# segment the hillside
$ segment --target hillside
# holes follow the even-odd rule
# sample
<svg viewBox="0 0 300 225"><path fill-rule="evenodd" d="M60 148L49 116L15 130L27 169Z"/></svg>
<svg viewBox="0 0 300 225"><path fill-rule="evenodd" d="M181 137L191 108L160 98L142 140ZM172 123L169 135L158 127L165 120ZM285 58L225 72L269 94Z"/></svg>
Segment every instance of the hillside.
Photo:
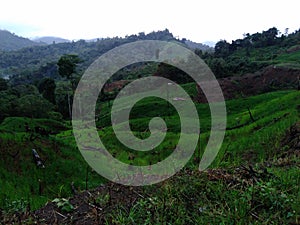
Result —
<svg viewBox="0 0 300 225"><path fill-rule="evenodd" d="M20 37L5 30L0 30L0 51L13 51L28 47L37 46L42 44L38 43L37 43L26 38Z"/></svg>
<svg viewBox="0 0 300 225"><path fill-rule="evenodd" d="M145 62L132 64L116 72L105 85L99 94L95 108L95 131L110 154L125 165L124 170L130 174L124 177L118 173L118 167L109 164L106 171L115 172L115 180L129 181L136 176L144 181L149 178L166 178L170 172L153 170L154 164L162 162L173 154L179 142L185 143L178 148L183 159L188 148L196 140L193 154L181 170L168 179L156 184L138 187L116 184L103 177L87 164L86 159L97 160L96 145L93 141L88 124L83 127L84 133L78 134L73 128L77 121L71 121L74 90L85 69L100 55L117 46L139 40L164 40L178 43L185 46L186 39L178 40L168 30L128 36L100 39L93 42L81 41L29 47L14 51L0 52L0 74L10 79L0 79L0 224L7 224L265 224L299 224L300 218L300 160L300 59L300 30L288 35L280 35L275 27L259 33L245 35L244 39L235 40L230 43L224 40L217 43L213 52L199 49L197 44L190 41L190 46L207 64L214 72L224 93L226 108L226 124L225 137L214 160L207 170L199 172L199 162L206 159L207 148L212 133L218 133L225 119L219 116L215 117L218 123L212 132L211 106L218 106L219 102L207 103L196 83L183 71L164 63ZM183 88L190 97L199 119L189 113L179 114L180 110L185 109L188 97L171 90L169 84L165 86L156 84L160 92L158 97L151 96L140 99L131 107L130 101L133 96L125 97L112 113L114 100L122 88L134 80L150 76L159 76L171 79ZM148 151L137 151L123 144L118 135L128 135L128 125L134 137L145 140L155 134L165 133L163 141ZM130 110L129 119L112 120L112 115L125 112ZM129 173L136 165L148 171L144 176ZM151 129L156 122L153 118L161 118L167 127ZM182 127L183 122L188 126L200 123L200 133ZM172 171L177 171L179 163L176 159L169 164ZM82 139L92 145L77 144L78 139ZM82 155L79 147L89 150L87 155ZM87 105L78 111L91 110ZM85 96L90 96L88 92L79 92ZM117 136L115 127L121 129ZM105 163L96 162L99 167Z"/></svg>
<svg viewBox="0 0 300 225"><path fill-rule="evenodd" d="M25 76L29 73L36 73L40 68L48 63L56 63L63 54L76 54L84 61L80 66L82 71L84 70L98 57L109 50L122 44L140 40L151 40L174 41L181 43L185 42L185 40L177 40L168 29L162 31L152 32L148 34L141 33L138 35L131 35L124 38L115 37L113 38L100 38L94 41L89 41L81 40L74 42L59 43L41 46L35 46L11 52L0 52L0 77L2 73L6 76ZM213 50L206 45L197 44L196 46L200 48L205 52L209 49Z"/></svg>
<svg viewBox="0 0 300 225"><path fill-rule="evenodd" d="M240 76L236 76L217 79L222 90L225 99L233 99L239 97L243 97L256 95L277 90L296 89L300 90L300 85L299 81L300 75L300 68L294 68L287 65L278 66L274 66L270 65L254 73L250 73L244 74ZM198 88L198 94L196 98L199 102L206 102L206 98L200 88Z"/></svg>
<svg viewBox="0 0 300 225"><path fill-rule="evenodd" d="M146 220L156 223L171 222L176 224L189 223L195 224L211 222L216 223L228 223L233 221L244 224L261 221L266 225L271 220L277 224L292 224L299 219L300 210L297 201L300 191L297 184L300 178L299 167L299 123L299 112L300 99L298 91L280 91L251 97L231 100L226 103L228 111L228 122L225 140L217 157L210 169L204 172L197 172L197 157L202 151L208 138L210 119L208 105L196 103L196 107L201 115L201 144L186 167L174 177L160 184L138 188L128 187L107 182L89 168L78 151L70 128L54 121L8 118L0 125L1 149L1 197L2 216L0 213L1 221L7 224L19 221L23 223L37 222L50 224L57 223L75 223L86 224L97 223L121 224L142 223ZM116 140L111 126L102 124L102 129L98 131L101 138L114 156L127 164L144 165L162 160L172 151L172 146L176 145L180 128L175 111L169 108L165 102L155 98L147 98L134 107L131 125L136 135L144 136L149 119L156 115L166 118L168 129L167 139L150 153L128 151ZM55 130L60 132L49 137L33 134L34 139L30 140L31 134L25 131L24 125L29 122L31 128L39 126L49 130ZM31 148L36 148L44 163L45 168L37 167L31 155ZM195 93L195 84L182 85L190 95ZM102 121L106 121L108 106L104 101ZM248 111L250 106L255 122L251 121ZM150 112L154 105L159 106L160 111ZM47 203L42 209L37 209ZM14 179L7 180L8 176ZM90 191L84 191L88 187Z"/></svg>
<svg viewBox="0 0 300 225"><path fill-rule="evenodd" d="M198 53L200 57L202 57L217 77L227 77L240 76L247 73L254 73L268 66L276 66L290 68L300 68L300 30L299 30L287 35L281 34L277 28L273 27L265 31L259 32L252 34L246 34L243 39L233 40L231 43L224 40L219 41L215 46L215 50L213 54L208 54Z"/></svg>

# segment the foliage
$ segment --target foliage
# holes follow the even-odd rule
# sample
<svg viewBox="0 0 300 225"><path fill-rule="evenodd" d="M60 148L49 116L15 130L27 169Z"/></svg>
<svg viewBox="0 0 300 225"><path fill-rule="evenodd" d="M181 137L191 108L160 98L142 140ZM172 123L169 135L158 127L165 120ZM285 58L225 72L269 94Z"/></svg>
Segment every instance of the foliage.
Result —
<svg viewBox="0 0 300 225"><path fill-rule="evenodd" d="M148 34L142 32L137 35L131 35L124 38L118 37L98 39L94 41L90 42L82 40L65 43L37 46L26 48L11 52L0 52L0 74L13 78L11 82L20 83L20 79L24 82L32 82L32 79L41 79L45 76L49 76L57 78L58 73L57 71L56 64L63 55L77 55L84 61L79 65L78 72L80 73L85 70L88 66L104 53L120 45L140 40L154 40L175 41L180 42L166 29L162 31L152 32Z"/></svg>
<svg viewBox="0 0 300 225"><path fill-rule="evenodd" d="M64 55L59 59L57 64L59 68L58 69L59 74L63 77L66 77L67 79L71 79L73 74L77 73L76 72L76 68L77 64L81 62L80 57L79 59L78 55L73 55L69 54L71 55Z"/></svg>
<svg viewBox="0 0 300 225"><path fill-rule="evenodd" d="M19 212L24 212L26 211L28 206L28 202L22 198L18 200L16 200L11 202L6 199L4 200L3 209L5 212L5 213L9 214Z"/></svg>
<svg viewBox="0 0 300 225"><path fill-rule="evenodd" d="M166 64L164 63L160 63L158 66L157 70L154 75L155 76L160 76L171 80L179 84L188 83L192 82L193 81L191 77L190 77L183 71L171 65Z"/></svg>
<svg viewBox="0 0 300 225"><path fill-rule="evenodd" d="M69 202L70 201L64 198L56 198L51 202L56 203L57 207L61 209L64 212L71 212L74 208L74 206Z"/></svg>
<svg viewBox="0 0 300 225"><path fill-rule="evenodd" d="M239 39L235 40L230 43L225 40L221 40L216 43L214 53L208 53L204 54L197 52L195 53L201 56L212 70L217 77L225 77L238 75L242 75L246 73L253 73L269 65L286 63L286 66L290 67L291 66L300 65L299 57L297 58L295 54L298 54L298 49L294 47L300 42L300 30L297 31L291 34L282 34L280 37L278 29L274 27L260 33L250 34L245 34L243 39ZM293 45L294 50L290 49ZM293 57L293 60L288 59Z"/></svg>
<svg viewBox="0 0 300 225"><path fill-rule="evenodd" d="M8 89L8 85L6 80L2 78L0 78L0 91L4 91Z"/></svg>
<svg viewBox="0 0 300 225"><path fill-rule="evenodd" d="M39 91L45 99L54 104L55 104L55 93L56 85L54 79L48 78L44 78L39 82L38 87Z"/></svg>
<svg viewBox="0 0 300 225"><path fill-rule="evenodd" d="M289 176L296 175L297 181L299 178L299 174L295 174L293 170L288 169L284 172L280 172L276 169L278 176L274 179L267 178L256 182L252 182L251 178L247 179L244 178L240 180L244 184L239 184L233 185L233 181L237 178L238 174L234 173L219 173L220 178L212 180L209 177L215 175L210 172L199 174L187 170L183 173L161 184L148 187L144 192L144 196L134 203L131 207L117 206L114 210L110 210L110 214L106 218L107 223L120 224L163 224L167 223L174 224L272 224L281 224L292 223L297 220L297 214L296 210L300 208L296 206L297 191L299 191L299 187L295 187L294 191L291 194L287 188L284 188L280 185L287 173L290 178L285 180L285 185L289 185L293 186L297 182ZM226 181L225 176L230 179Z"/></svg>
<svg viewBox="0 0 300 225"><path fill-rule="evenodd" d="M41 118L45 118L47 117L49 112L51 112L54 108L53 104L46 100L40 96L36 95L27 95L20 97L17 101L17 111L19 115L27 116L28 117Z"/></svg>
<svg viewBox="0 0 300 225"><path fill-rule="evenodd" d="M15 115L15 110L17 106L16 104L17 98L17 96L7 91L1 91L0 94L0 121L1 121L8 116Z"/></svg>

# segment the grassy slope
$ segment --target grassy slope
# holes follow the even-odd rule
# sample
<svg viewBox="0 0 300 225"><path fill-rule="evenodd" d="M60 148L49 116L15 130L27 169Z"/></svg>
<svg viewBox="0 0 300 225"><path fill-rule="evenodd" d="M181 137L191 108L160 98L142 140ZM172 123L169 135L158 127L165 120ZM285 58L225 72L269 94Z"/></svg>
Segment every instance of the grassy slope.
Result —
<svg viewBox="0 0 300 225"><path fill-rule="evenodd" d="M76 147L71 131L61 131L58 135L47 138L39 137L33 142L28 141L28 135L20 128L12 124L21 124L14 119L9 119L0 126L1 151L0 192L1 200L0 207L8 210L21 209L20 202L10 203L14 200L23 199L31 203L31 209L35 209L41 206L47 201L57 196L61 197L71 195L70 183L74 182L75 186L81 189L85 189L86 170L87 166ZM287 129L299 119L300 92L295 91L280 91L242 99L231 100L226 103L228 115L228 128L233 128L244 123L245 126L227 131L223 145L212 167L224 167L229 168L243 164L253 164L276 160L279 156L280 141ZM182 176L177 183L172 181L167 182L174 190L189 195L193 192L199 194L196 205L185 219L184 214L186 209L184 196L177 194L182 212L179 216L178 224L188 218L200 222L208 222L210 218L215 217L215 222L228 222L233 219L242 223L249 220L249 215L245 215L250 200L251 186L244 189L230 189L222 182L211 182L204 179L205 186L200 185L199 180ZM147 127L149 120L154 116L161 116L165 118L170 129L166 140L154 150L159 153L154 156L144 153L136 153L124 148L114 137L112 128L108 126L109 114L109 108L107 102L102 105L102 116L98 125L105 126L99 133L105 145L122 161L139 165L146 165L161 160L171 153L178 140L178 133L181 129L178 123L178 117L172 107L169 108L167 103L157 98L149 98L140 102L134 107L131 125L136 135L144 138L148 136ZM299 207L293 202L286 202L292 199L299 199L299 190L296 185L300 178L298 167L283 168L277 167L272 167L268 170L277 175L278 179L264 182L258 185L256 190L262 189L265 196L260 196L276 206L271 209L264 208L259 216L266 222L268 217L278 216L281 221L290 217L295 220ZM161 215L161 197L165 195L175 198L163 189L152 191L158 199L156 203L146 199L138 204L140 212L134 215L136 221L145 219L147 209L144 204L150 204L157 212L158 219ZM201 129L200 151L203 152L209 133L210 126L209 109L206 104L195 104L200 115ZM36 148L43 159L47 158L45 169L36 168L31 153L31 148ZM105 180L89 170L89 188L96 186ZM118 218L129 218L128 212L120 209L111 213ZM183 86L191 96L195 94L195 87L192 83ZM196 210L202 207L211 208L200 218ZM39 179L43 182L44 188L42 196L38 194ZM21 148L18 158L14 160L8 153L12 154ZM248 106L251 110L256 122L251 122L248 112ZM197 164L192 159L188 164L188 168L196 168ZM130 154L135 154L136 158L132 160L127 159ZM173 212L172 203L168 202L169 212ZM199 193L198 188L205 189L205 195ZM279 194L283 194L288 197L275 197ZM55 127L49 123L48 127ZM199 151L198 145L195 155ZM152 106L157 106L154 111ZM139 118L141 114L143 118Z"/></svg>
<svg viewBox="0 0 300 225"><path fill-rule="evenodd" d="M279 224L299 221L300 215L300 209L297 203L300 198L300 190L298 185L300 181L299 160L295 154L287 159L282 159L283 147L280 142L291 125L299 120L300 93L296 91L280 91L246 98L227 101L228 123L227 127L232 128L245 125L239 128L228 130L222 147L212 167L216 168L223 167L230 171L243 166L253 165L255 170L262 168L267 170L274 177L264 179L254 182L254 178L249 177L245 180L237 178L237 185L233 185L237 174L223 175L222 170L212 171L213 177L221 177L212 182L203 173L200 177L184 173L171 180L164 183L162 187L149 187L151 197L139 200L135 205L128 210L121 206L108 215L108 221L121 224L142 223L163 223L167 221L176 224L190 223L195 224L229 224L233 223L242 224L256 223L263 224ZM131 124L136 131L144 131L148 121L147 115L155 116L153 112L149 114L150 107L156 104L155 113L166 118L168 124L168 115L167 104L158 99L149 99L139 103L133 108L146 118L132 119ZM128 155L133 153L117 154L122 147L116 139L112 139L113 133L112 129L108 127L101 131L111 138L106 140L107 146L112 146L112 152L116 153L116 157L125 162L141 165L147 164L149 156L143 153L136 154L137 158L132 161L128 160ZM202 132L200 136L201 140L200 145L201 152L203 152L209 133L209 111L206 104L196 104L199 112ZM181 129L172 119L169 123L170 131L166 146L165 142L154 151L171 151L170 147L176 145L178 137L177 132ZM185 85L185 88L192 96L194 92L193 85ZM196 169L197 165L192 159L187 167ZM251 121L248 111L249 107L256 122ZM285 166L277 162L286 161L290 162ZM166 154L157 156L161 160ZM198 145L195 155L199 149ZM153 101L151 105L148 101ZM267 169L264 165L269 165ZM149 214L150 210L153 216Z"/></svg>
<svg viewBox="0 0 300 225"><path fill-rule="evenodd" d="M227 128L232 128L244 124L245 126L238 129L227 131L224 144L219 156L222 157L222 152L226 149L234 158L226 163L230 164L234 163L238 165L242 161L241 154L245 154L249 151L258 155L253 160L257 161L266 159L268 156L268 152L274 148L274 139L280 141L280 136L282 136L287 128L288 128L297 120L298 116L296 105L300 103L299 98L299 93L295 91L282 91L278 92L270 93L243 99L232 100L227 102L227 107L228 119ZM166 119L168 126L169 136L171 140L166 140L170 146L175 146L180 130L180 126L178 116L173 114L176 111L171 108L169 111L167 103L162 100L148 98L147 100L137 103L132 111L134 115L137 111L143 118L131 119L131 126L133 130L143 132L144 136L150 136L147 132L147 127L150 120L154 116L161 116ZM207 104L196 104L200 116L201 132L201 138L206 139L210 128L210 122L209 109ZM112 127L107 127L99 133L104 135L104 144L107 136L107 146L115 146L112 148L118 155L118 149L122 148L121 144L114 137ZM103 108L104 114L103 121L109 121L110 115L104 112L107 110ZM249 107L256 121L252 124L248 111ZM192 94L192 85L189 88ZM216 160L215 165L218 165L218 160ZM155 104L155 110L151 110ZM204 143L201 147L205 146ZM226 146L230 143L230 146Z"/></svg>
<svg viewBox="0 0 300 225"><path fill-rule="evenodd" d="M86 171L88 167L80 153L76 148L71 132L60 122L43 119L15 118L8 118L0 125L0 153L1 157L0 164L1 169L0 172L0 207L8 210L21 207L22 202L30 203L31 209L36 209L40 207L49 200L57 196L64 197L70 196L71 192L71 182L80 189L84 189L85 185ZM30 140L30 134L25 132L24 123L29 123L31 128L38 126L51 130L60 131L61 133L55 136L46 137L33 133L34 141ZM42 159L45 160L45 168L37 168L33 159L31 149L36 149ZM89 187L95 187L103 182L103 179L89 169L88 171L90 177ZM39 195L40 184L42 189L42 196ZM17 202L12 202L16 200L20 200Z"/></svg>

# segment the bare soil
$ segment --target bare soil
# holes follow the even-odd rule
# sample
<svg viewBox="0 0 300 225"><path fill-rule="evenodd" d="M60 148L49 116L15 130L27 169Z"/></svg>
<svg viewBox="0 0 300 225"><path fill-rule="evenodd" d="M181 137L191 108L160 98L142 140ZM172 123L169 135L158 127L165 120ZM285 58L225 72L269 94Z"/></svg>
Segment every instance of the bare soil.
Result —
<svg viewBox="0 0 300 225"><path fill-rule="evenodd" d="M227 100L236 98L240 97L244 97L251 96L264 93L278 90L291 89L297 89L299 84L300 70L282 67L273 66L269 66L255 73L251 74L247 74L237 77L231 77L218 79L218 82L223 92L224 98ZM199 102L207 102L206 98L201 89L198 86L198 95L196 99ZM214 84L210 88L211 90L215 89ZM217 96L211 98L217 100ZM208 81L207 85L211 85Z"/></svg>

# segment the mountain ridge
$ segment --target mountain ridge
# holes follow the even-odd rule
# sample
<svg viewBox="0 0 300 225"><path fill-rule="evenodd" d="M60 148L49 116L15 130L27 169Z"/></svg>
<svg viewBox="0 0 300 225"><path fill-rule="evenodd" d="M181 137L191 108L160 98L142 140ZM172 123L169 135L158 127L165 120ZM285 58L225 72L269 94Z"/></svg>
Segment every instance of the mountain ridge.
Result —
<svg viewBox="0 0 300 225"><path fill-rule="evenodd" d="M22 37L15 34L7 30L1 30L0 28L0 50L3 51L12 51L19 50L23 48L35 46L40 45L42 44L32 41L27 38Z"/></svg>
<svg viewBox="0 0 300 225"><path fill-rule="evenodd" d="M63 43L70 42L71 42L70 40L59 37L51 36L41 36L43 37L39 37L32 39L34 42L49 44Z"/></svg>
<svg viewBox="0 0 300 225"><path fill-rule="evenodd" d="M148 34L140 33L137 35L131 35L124 38L119 37L109 38L99 38L94 41L88 40L83 40L52 44L49 45L36 43L35 44L40 46L29 46L29 48L24 48L13 51L3 51L0 55L0 76L4 77L8 77L16 75L32 74L40 68L50 63L56 63L61 56L65 54L77 54L80 58L84 60L83 65L83 69L87 68L95 59L104 53L120 45L140 40L152 40L175 41L189 47L185 42L186 38L181 40L175 38L171 32L167 29L162 31L152 32ZM205 47L204 52L209 47L202 45L198 44Z"/></svg>

